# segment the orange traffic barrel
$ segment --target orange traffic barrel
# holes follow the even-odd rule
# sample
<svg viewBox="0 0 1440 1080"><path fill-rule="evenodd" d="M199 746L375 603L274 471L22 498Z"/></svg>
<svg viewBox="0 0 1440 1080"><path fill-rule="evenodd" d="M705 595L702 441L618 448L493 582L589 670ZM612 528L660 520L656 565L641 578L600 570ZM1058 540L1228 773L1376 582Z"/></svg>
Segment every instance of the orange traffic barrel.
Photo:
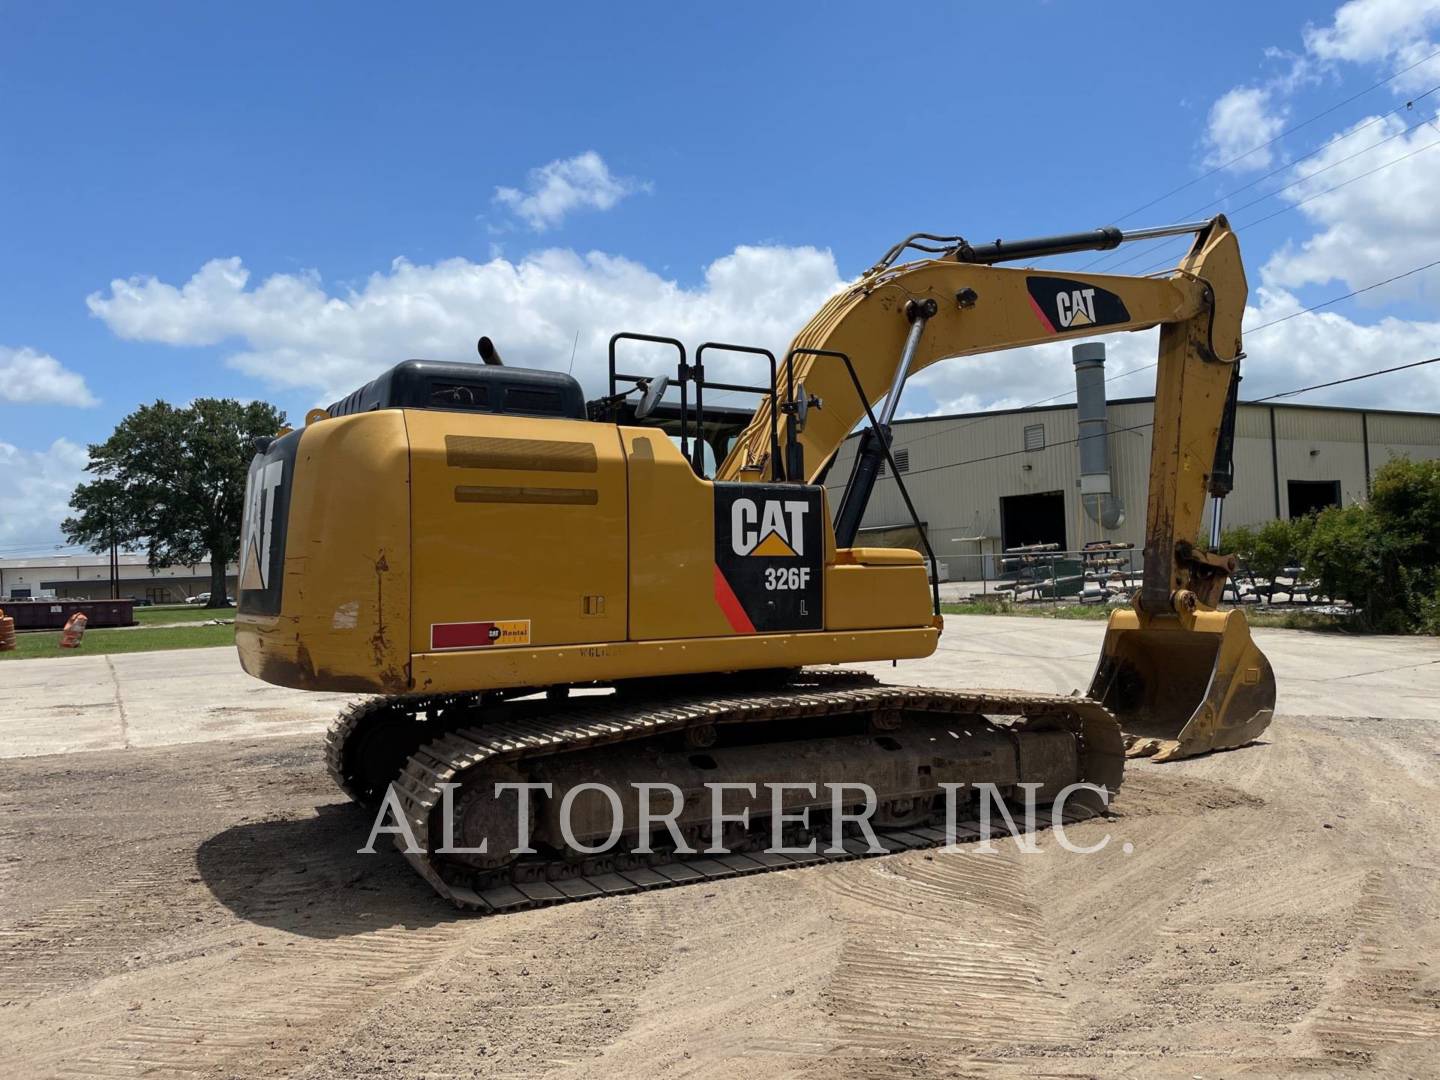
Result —
<svg viewBox="0 0 1440 1080"><path fill-rule="evenodd" d="M15 624L14 618L5 616L3 609L0 609L0 651L8 651L16 649Z"/></svg>
<svg viewBox="0 0 1440 1080"><path fill-rule="evenodd" d="M74 612L66 622L59 644L61 648L76 648L80 646L88 619L84 612Z"/></svg>

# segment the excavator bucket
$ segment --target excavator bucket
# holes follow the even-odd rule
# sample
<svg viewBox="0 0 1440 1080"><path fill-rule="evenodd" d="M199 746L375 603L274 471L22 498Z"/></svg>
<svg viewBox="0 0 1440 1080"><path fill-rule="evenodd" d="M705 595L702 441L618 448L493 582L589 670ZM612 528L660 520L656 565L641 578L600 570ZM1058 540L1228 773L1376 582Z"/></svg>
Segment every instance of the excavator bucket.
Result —
<svg viewBox="0 0 1440 1080"><path fill-rule="evenodd" d="M1199 611L1190 616L1151 616L1129 609L1112 612L1097 668L1088 695L1113 711L1126 737L1127 757L1153 756L1161 762L1244 745L1258 737L1271 723L1277 690L1271 665L1252 639L1243 611Z"/></svg>

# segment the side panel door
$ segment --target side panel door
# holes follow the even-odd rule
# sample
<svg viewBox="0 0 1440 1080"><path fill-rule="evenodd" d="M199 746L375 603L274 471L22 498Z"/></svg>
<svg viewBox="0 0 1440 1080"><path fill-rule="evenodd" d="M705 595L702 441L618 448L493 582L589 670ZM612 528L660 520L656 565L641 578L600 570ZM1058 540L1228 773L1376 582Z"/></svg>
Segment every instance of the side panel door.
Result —
<svg viewBox="0 0 1440 1080"><path fill-rule="evenodd" d="M643 641L726 636L736 633L716 599L714 552L714 485L698 477L665 434L657 429L624 427L619 430L629 464L630 490L630 640Z"/></svg>
<svg viewBox="0 0 1440 1080"><path fill-rule="evenodd" d="M575 420L416 410L406 412L412 456L413 593L412 649L417 652L512 648L624 641L627 623L627 485L625 464L615 426Z"/></svg>
<svg viewBox="0 0 1440 1080"><path fill-rule="evenodd" d="M760 634L824 629L824 568L832 539L825 513L823 487L714 482L699 478L665 434L653 428L620 428L630 470L630 638L637 641Z"/></svg>

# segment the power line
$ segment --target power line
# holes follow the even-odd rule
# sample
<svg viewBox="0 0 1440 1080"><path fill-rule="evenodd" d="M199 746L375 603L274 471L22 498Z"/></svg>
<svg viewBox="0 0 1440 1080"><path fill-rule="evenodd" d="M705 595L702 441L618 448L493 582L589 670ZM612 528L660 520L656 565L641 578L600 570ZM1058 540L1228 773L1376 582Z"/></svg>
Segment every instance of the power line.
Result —
<svg viewBox="0 0 1440 1080"><path fill-rule="evenodd" d="M1435 118L1431 117L1419 121L1372 144L1305 175L1234 209L1233 213L1238 213L1294 187L1307 182L1317 176L1372 151L1394 140L1412 132L1421 126L1432 123Z"/></svg>
<svg viewBox="0 0 1440 1080"><path fill-rule="evenodd" d="M907 470L903 475L911 477L929 472L987 462L1024 454L1033 454L1041 451L1023 449L1008 451L966 460L945 463L920 469ZM1153 421L1142 424L1117 428L1110 428L1104 433L1079 436L1073 439L1047 444L1043 450L1057 449L1063 446L1076 445L1087 439L1106 438L1110 435L1143 430L1154 426Z"/></svg>
<svg viewBox="0 0 1440 1080"><path fill-rule="evenodd" d="M1272 138L1214 167L1207 172L1184 183L1115 219L1117 223L1125 220L1211 177L1237 163L1252 154L1273 145L1280 140L1372 92L1440 55L1439 49L1407 67L1289 128Z"/></svg>
<svg viewBox="0 0 1440 1080"><path fill-rule="evenodd" d="M76 546L46 545L40 544L27 546L0 549L0 558L13 558L18 559L77 554L85 549Z"/></svg>
<svg viewBox="0 0 1440 1080"><path fill-rule="evenodd" d="M1324 190L1313 194L1292 204L1274 212L1243 224L1236 224L1235 229L1246 228L1263 223L1315 200L1331 193L1360 180L1368 177L1411 158L1427 150L1440 146L1440 138L1436 141L1419 148L1413 150L1408 153L1367 171ZM1314 172L1298 179L1275 190L1236 209L1234 212L1239 212L1256 205L1291 188L1308 181L1320 174L1374 150L1397 138L1414 131L1419 127L1433 122L1436 117L1431 117L1420 121L1401 131L1391 135L1380 141L1353 153ZM1256 183L1260 182L1276 173L1293 167L1301 162L1317 154L1332 144L1327 142L1296 161L1283 166L1279 169L1273 171L1265 176L1233 190L1202 206L1193 211L1188 212L1185 216L1189 217L1204 210L1245 189L1252 186ZM1434 263L1430 263L1425 266L1420 267L1397 276L1356 291L1341 296L1314 307L1305 309L1286 317L1287 319L1296 317L1314 310L1319 307L1325 306L1370 290L1371 289L1428 268L1438 264ZM1407 101L1406 104L1400 107L1372 120L1366 124L1345 136L1347 138L1372 125L1380 122L1394 113L1412 107L1415 102L1421 100L1440 89L1440 85L1431 88L1420 95ZM1120 267L1143 256L1148 252L1152 253L1160 247L1164 246L1168 243L1175 243L1175 238L1161 239L1156 245L1147 249L1143 249L1135 254L1109 268L1105 273L1111 273ZM1074 392L1072 388L1031 403L1023 405L1017 407L1017 411L1021 411L1038 406L1068 395ZM1144 276L1157 269L1169 263L1171 260L1169 257L1144 268L1134 276ZM1113 378L1117 379L1122 378L1128 375L1136 372L1153 368L1156 364L1149 364L1123 373ZM1108 258L1113 257L1112 255L1105 255L1102 259L1093 261L1084 265L1081 269L1082 271L1087 270L1092 267ZM1259 330L1274 324L1273 323L1263 325L1247 332L1253 333ZM1291 129L1292 132L1304 126L1312 121L1307 121ZM734 392L723 392L716 397L733 396ZM1440 49L1435 52L1425 59L1433 58L1435 56L1440 56ZM917 440L917 442L932 436L924 436ZM1322 113L1311 119L1316 119L1326 114ZM1381 85L1391 80L1385 80L1375 86ZM1353 98L1339 104L1343 105ZM1285 319L1275 321L1278 322L1285 321ZM1107 384L1111 379L1107 378ZM970 425L962 425L962 428ZM1405 72L1399 72L1397 74L1402 74ZM1283 136L1276 136L1277 139ZM1212 173L1219 170L1212 170ZM1124 220L1123 217L1117 220ZM1411 70L1407 67L1406 71ZM1259 149L1262 147L1258 147L1254 149ZM1184 185L1185 188L1190 185ZM1176 190L1176 191L1184 189L1182 188ZM1127 217L1133 215L1124 215ZM1423 60L1418 63L1423 63Z"/></svg>
<svg viewBox="0 0 1440 1080"><path fill-rule="evenodd" d="M1408 100L1402 105L1368 121L1336 140L1326 139L1307 153L1182 214L1182 220L1189 220L1232 197L1284 172L1289 171L1342 141L1347 140L1399 113L1410 110L1419 102L1440 90L1439 84ZM1434 122L1434 116L1421 120L1407 128L1328 166L1232 211L1239 212L1335 166L1376 148L1423 125ZM1111 268L1107 273L1136 259L1174 242L1174 237L1155 242ZM1117 257L1123 249L1117 248L1082 265L1081 270L1087 270L1102 265Z"/></svg>
<svg viewBox="0 0 1440 1080"><path fill-rule="evenodd" d="M1286 391L1240 403L1245 404L1257 404L1281 398L1292 397L1315 390L1360 381L1382 375L1423 366L1440 362L1440 355L1425 360L1363 373L1341 379ZM1024 448L955 462L948 462L920 469L906 471L905 476L910 477L930 472L976 464L1027 454L1042 452ZM1044 450L1057 449L1064 446L1078 445L1086 439L1107 438L1112 434L1140 431L1155 426L1153 421L1119 428L1111 428L1106 432L1079 436L1075 438L1047 445Z"/></svg>
<svg viewBox="0 0 1440 1080"><path fill-rule="evenodd" d="M1280 318L1245 331L1246 334L1253 334L1300 316L1334 304L1440 265L1440 260L1435 260L1385 279L1319 303Z"/></svg>
<svg viewBox="0 0 1440 1080"><path fill-rule="evenodd" d="M1311 391L1359 381L1376 376L1419 367L1440 362L1440 355L1428 359L1378 370L1297 389L1279 393L1256 399L1249 403L1256 404L1281 398L1291 397Z"/></svg>
<svg viewBox="0 0 1440 1080"><path fill-rule="evenodd" d="M1433 142L1376 167L1309 196L1281 209L1247 222L1235 224L1236 230L1250 228L1271 220L1360 180L1364 179L1440 145L1440 138ZM1172 260L1168 257L1139 270L1135 276L1143 276L1168 264Z"/></svg>
<svg viewBox="0 0 1440 1080"><path fill-rule="evenodd" d="M1373 175L1411 158L1430 149L1440 146L1440 138L1435 141L1416 149L1323 190L1310 195L1278 210L1243 223L1236 223L1235 228L1240 229L1250 228L1273 219L1298 208L1321 197L1332 193L1348 185ZM1172 257L1167 257L1149 265L1137 272L1138 276L1142 276L1167 265L1172 261ZM1270 194L1273 195L1311 179L1308 175ZM1382 142L1335 163L1337 165L1350 160L1384 143ZM1147 253L1143 251L1110 269L1111 271ZM1268 195L1251 202L1240 208L1242 210L1255 205L1270 197ZM1171 242L1167 240L1161 240L1160 245ZM1148 252L1152 253L1157 249L1153 247ZM1413 131L1418 124L1406 131ZM1317 175L1320 170L1310 176ZM1429 123L1424 121L1420 123Z"/></svg>
<svg viewBox="0 0 1440 1080"><path fill-rule="evenodd" d="M1299 185L1307 183L1323 173L1371 152L1396 139L1408 134L1425 125L1433 124L1435 117L1428 117L1406 128L1246 203L1227 212L1238 214ZM1247 227L1270 219L1341 187L1398 163L1438 144L1431 143L1326 190L1301 200L1267 216L1256 219L1243 226L1237 224L1236 228ZM1162 239L1141 249L1105 270L1106 273L1113 273L1120 268L1175 242L1175 237ZM1243 189L1241 188L1186 214L1188 219ZM1142 270L1141 275L1170 262L1172 257L1168 257ZM1089 269L1099 263L1093 261L1081 269Z"/></svg>
<svg viewBox="0 0 1440 1080"><path fill-rule="evenodd" d="M1340 295L1317 303L1282 317L1244 331L1245 336L1252 335L1293 319L1339 303L1440 265L1440 260L1435 260L1392 276ZM976 417L956 427L945 428L908 440L904 445L908 448L933 438L953 434L991 419L993 413ZM1075 390L1073 386L1065 390L1006 411L1022 412L1074 394ZM1157 361L1134 367L1113 375L1107 374L1104 381L1106 386L1132 375L1153 369L1159 365Z"/></svg>
<svg viewBox="0 0 1440 1080"><path fill-rule="evenodd" d="M1433 142L1367 171L1324 190L1313 194L1286 207L1260 218L1250 221L1239 227L1250 227L1266 221L1304 205L1314 200L1411 158L1430 149L1440 146L1440 138Z"/></svg>
<svg viewBox="0 0 1440 1080"><path fill-rule="evenodd" d="M1316 311L1439 265L1440 260L1436 260L1359 289L1326 300L1256 327L1245 330L1244 335L1252 335L1300 316ZM1157 361L1128 370L1114 377L1105 379L1107 384L1138 372L1152 369L1158 366ZM1073 389L1065 392L1073 393Z"/></svg>

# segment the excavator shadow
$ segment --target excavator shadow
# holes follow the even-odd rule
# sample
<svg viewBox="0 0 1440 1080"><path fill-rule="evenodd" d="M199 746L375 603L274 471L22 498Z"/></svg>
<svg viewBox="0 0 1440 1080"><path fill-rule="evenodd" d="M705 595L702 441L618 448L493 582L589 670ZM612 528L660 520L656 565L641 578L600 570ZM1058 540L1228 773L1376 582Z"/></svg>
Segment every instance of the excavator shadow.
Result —
<svg viewBox="0 0 1440 1080"><path fill-rule="evenodd" d="M412 872L386 835L377 838L374 855L358 853L374 821L368 812L349 802L318 806L313 816L297 819L268 820L231 826L202 842L197 851L199 874L216 899L241 920L315 938L342 938L394 927L413 929L461 920L467 916L438 901L429 886Z"/></svg>

